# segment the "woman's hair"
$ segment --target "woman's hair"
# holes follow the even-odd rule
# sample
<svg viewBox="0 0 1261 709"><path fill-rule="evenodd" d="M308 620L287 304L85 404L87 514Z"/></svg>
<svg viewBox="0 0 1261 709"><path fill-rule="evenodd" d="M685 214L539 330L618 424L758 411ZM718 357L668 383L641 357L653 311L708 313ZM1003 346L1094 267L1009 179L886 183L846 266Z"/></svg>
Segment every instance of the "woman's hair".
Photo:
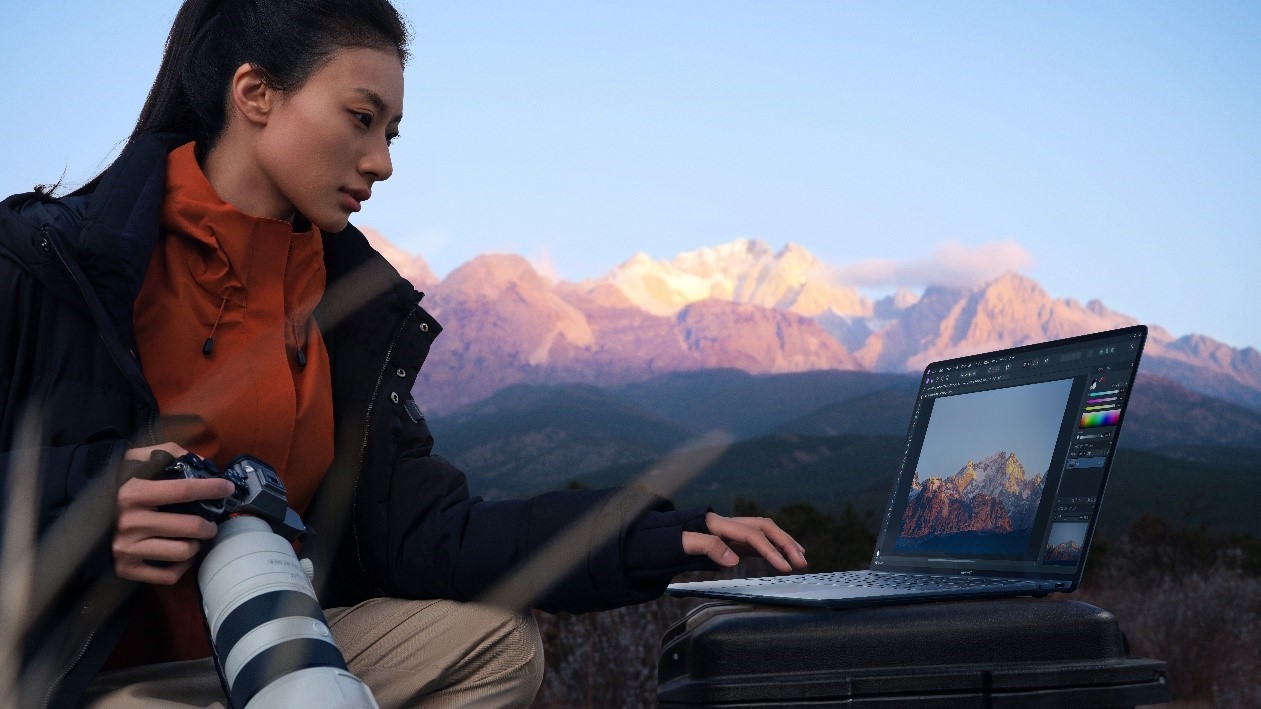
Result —
<svg viewBox="0 0 1261 709"><path fill-rule="evenodd" d="M226 123L229 85L237 68L248 62L270 87L287 92L300 88L316 69L339 49L360 47L396 50L402 63L407 61L409 33L400 15L388 0L185 0L173 23L159 71L124 150L145 134L161 132L183 133L196 140L198 157L203 157L219 138ZM93 190L100 179L99 175L74 192L78 194Z"/></svg>

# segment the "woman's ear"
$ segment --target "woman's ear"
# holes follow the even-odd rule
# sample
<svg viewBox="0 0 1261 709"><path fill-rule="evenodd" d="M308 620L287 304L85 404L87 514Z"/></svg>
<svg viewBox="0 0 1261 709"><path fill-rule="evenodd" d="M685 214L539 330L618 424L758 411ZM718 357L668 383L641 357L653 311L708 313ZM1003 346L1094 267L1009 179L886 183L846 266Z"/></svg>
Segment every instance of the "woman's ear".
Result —
<svg viewBox="0 0 1261 709"><path fill-rule="evenodd" d="M250 125L261 127L266 124L280 93L266 84L262 76L250 63L244 63L235 71L230 84L229 104L230 108L227 123L231 123L232 113L237 113Z"/></svg>

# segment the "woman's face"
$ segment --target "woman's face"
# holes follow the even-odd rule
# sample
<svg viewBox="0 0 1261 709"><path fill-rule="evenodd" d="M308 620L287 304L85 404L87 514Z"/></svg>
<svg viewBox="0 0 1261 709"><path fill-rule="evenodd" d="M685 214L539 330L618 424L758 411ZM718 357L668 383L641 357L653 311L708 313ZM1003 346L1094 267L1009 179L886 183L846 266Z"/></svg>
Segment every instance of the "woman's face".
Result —
<svg viewBox="0 0 1261 709"><path fill-rule="evenodd" d="M259 165L267 183L277 191L275 196L327 233L344 230L351 213L359 211L362 202L370 196L373 183L389 178L393 171L388 145L397 134L403 98L403 68L397 53L381 49L355 48L339 50L313 73L298 90L282 95L269 116L257 146Z"/></svg>

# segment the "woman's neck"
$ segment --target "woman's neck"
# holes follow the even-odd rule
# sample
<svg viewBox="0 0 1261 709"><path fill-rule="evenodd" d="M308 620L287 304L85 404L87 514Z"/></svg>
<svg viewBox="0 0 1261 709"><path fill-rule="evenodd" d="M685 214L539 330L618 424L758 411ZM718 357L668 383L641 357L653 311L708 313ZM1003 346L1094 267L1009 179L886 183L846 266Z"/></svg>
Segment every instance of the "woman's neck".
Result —
<svg viewBox="0 0 1261 709"><path fill-rule="evenodd" d="M241 137L231 135L231 130L226 132L199 163L206 178L220 198L242 213L253 216L292 222L294 215L294 207L281 198L252 158L254 153L252 145L242 145Z"/></svg>

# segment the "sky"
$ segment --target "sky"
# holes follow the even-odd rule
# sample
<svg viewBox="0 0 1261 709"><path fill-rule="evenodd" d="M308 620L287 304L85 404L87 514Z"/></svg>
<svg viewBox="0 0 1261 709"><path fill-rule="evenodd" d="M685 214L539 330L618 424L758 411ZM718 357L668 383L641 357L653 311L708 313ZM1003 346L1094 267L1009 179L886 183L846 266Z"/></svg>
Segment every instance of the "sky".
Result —
<svg viewBox="0 0 1261 709"><path fill-rule="evenodd" d="M550 276L571 280L598 277L639 250L659 259L741 238L803 245L848 283L876 295L937 280L976 284L1012 269L1036 279L1053 297L1097 298L1110 308L1179 334L1203 333L1235 346L1261 346L1261 319L1252 275L1261 257L1261 2L764 2L646 0L633 3L535 2L398 2L415 31L400 136L393 149L394 171L356 220L424 258L440 277L481 252L520 252ZM178 3L161 0L47 2L7 6L0 36L0 63L6 75L0 192L7 194L61 178L75 186L106 165L129 131L151 83Z"/></svg>
<svg viewBox="0 0 1261 709"><path fill-rule="evenodd" d="M977 462L1000 451L1015 454L1030 479L1037 475L1047 476L1052 453L1060 432L1073 379L1060 380L961 395L942 397L935 400L917 466L921 480L954 475L970 461Z"/></svg>

